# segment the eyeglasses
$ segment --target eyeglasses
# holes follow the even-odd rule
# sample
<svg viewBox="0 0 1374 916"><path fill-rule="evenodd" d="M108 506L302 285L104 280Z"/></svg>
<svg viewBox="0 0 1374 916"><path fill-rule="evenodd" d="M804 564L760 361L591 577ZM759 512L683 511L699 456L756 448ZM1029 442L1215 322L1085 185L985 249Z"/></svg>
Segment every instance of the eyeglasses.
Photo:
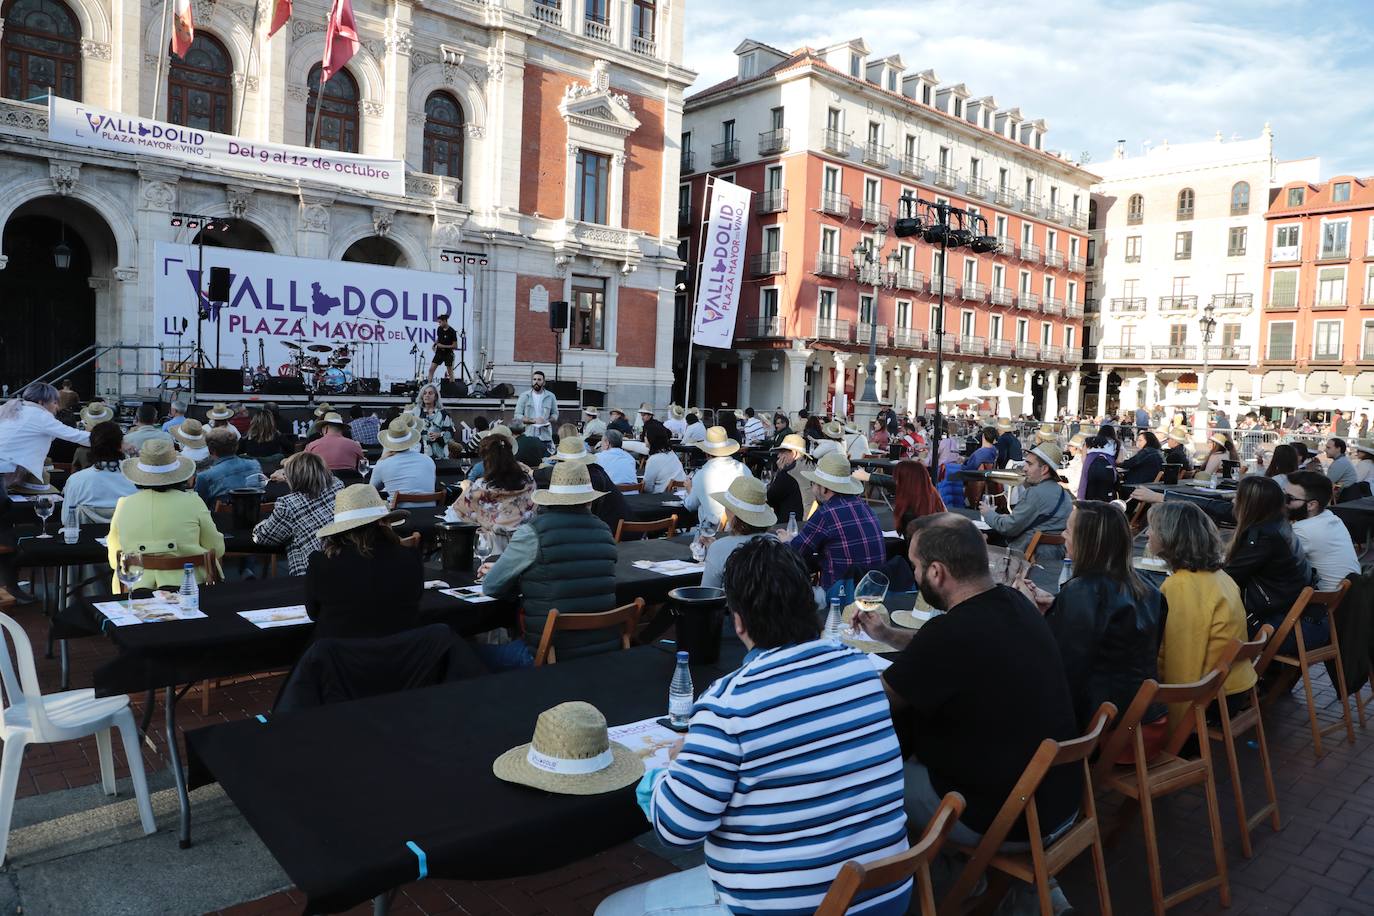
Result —
<svg viewBox="0 0 1374 916"><path fill-rule="evenodd" d="M1288 503L1305 503L1310 500L1305 499L1307 498L1289 495L1285 498Z"/></svg>

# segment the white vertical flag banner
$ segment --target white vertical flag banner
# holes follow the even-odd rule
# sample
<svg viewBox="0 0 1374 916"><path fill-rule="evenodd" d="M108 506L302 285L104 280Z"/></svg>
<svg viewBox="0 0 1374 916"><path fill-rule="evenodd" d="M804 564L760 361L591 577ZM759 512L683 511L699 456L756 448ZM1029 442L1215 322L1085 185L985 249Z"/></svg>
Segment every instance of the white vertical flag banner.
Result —
<svg viewBox="0 0 1374 916"><path fill-rule="evenodd" d="M736 315L745 264L745 247L751 191L734 184L718 180L713 182L708 229L702 245L702 267L695 305L695 322L692 341L695 345L723 348L732 347Z"/></svg>

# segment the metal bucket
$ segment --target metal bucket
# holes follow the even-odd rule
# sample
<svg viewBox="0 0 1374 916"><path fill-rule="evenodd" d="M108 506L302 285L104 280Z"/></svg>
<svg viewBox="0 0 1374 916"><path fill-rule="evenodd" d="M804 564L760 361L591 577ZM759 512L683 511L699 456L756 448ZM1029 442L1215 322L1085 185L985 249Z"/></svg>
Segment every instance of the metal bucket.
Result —
<svg viewBox="0 0 1374 916"><path fill-rule="evenodd" d="M232 527L237 530L250 530L257 524L261 517L261 506L266 493L262 489L245 487L232 489L230 495Z"/></svg>
<svg viewBox="0 0 1374 916"><path fill-rule="evenodd" d="M726 603L724 589L699 586L674 588L667 594L674 620L678 651L688 651L691 664L714 664L719 660Z"/></svg>

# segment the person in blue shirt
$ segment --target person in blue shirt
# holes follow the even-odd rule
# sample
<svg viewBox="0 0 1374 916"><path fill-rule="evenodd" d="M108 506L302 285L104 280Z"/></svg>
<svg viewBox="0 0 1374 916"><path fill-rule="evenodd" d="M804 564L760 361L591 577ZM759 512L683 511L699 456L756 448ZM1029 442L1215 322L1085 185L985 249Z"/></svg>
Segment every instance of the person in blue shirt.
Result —
<svg viewBox="0 0 1374 916"><path fill-rule="evenodd" d="M378 435L378 440L385 450L371 472L370 482L377 489L393 497L399 494L426 494L436 492L436 466L433 458L414 448L421 442L421 431L399 417ZM420 507L436 506L434 501L412 504Z"/></svg>
<svg viewBox="0 0 1374 916"><path fill-rule="evenodd" d="M627 485L636 483L638 479L637 463L634 457L622 448L623 440L621 432L613 428L608 428L602 439L601 446L595 461L605 469L613 482L618 485Z"/></svg>
<svg viewBox="0 0 1374 916"><path fill-rule="evenodd" d="M240 436L230 428L221 427L209 430L206 434L206 443L214 462L211 466L196 475L195 489L213 511L216 500L227 496L234 489L249 486L249 478L261 474L261 465L257 460L236 455Z"/></svg>

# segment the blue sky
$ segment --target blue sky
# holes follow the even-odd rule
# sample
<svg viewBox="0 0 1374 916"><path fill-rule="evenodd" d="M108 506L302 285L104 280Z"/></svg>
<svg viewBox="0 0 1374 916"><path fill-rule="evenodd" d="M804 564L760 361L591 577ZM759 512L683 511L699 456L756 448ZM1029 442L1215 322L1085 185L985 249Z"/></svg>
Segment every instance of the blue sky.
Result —
<svg viewBox="0 0 1374 916"><path fill-rule="evenodd" d="M1140 154L1143 143L1185 143L1223 136L1255 137L1270 121L1279 158L1322 157L1322 178L1338 174L1374 175L1374 53L1374 0L1213 0L1209 2L1091 2L1080 0L858 0L850 4L827 0L687 0L686 64L701 74L690 93L735 74L734 47L747 36L787 50L863 37L875 56L899 53L909 70L934 69L944 83L964 82L975 96L992 94L1001 107L1019 106L1025 116L1049 121L1049 147L1098 161L1110 157L1116 139L1126 139L1132 155Z"/></svg>

